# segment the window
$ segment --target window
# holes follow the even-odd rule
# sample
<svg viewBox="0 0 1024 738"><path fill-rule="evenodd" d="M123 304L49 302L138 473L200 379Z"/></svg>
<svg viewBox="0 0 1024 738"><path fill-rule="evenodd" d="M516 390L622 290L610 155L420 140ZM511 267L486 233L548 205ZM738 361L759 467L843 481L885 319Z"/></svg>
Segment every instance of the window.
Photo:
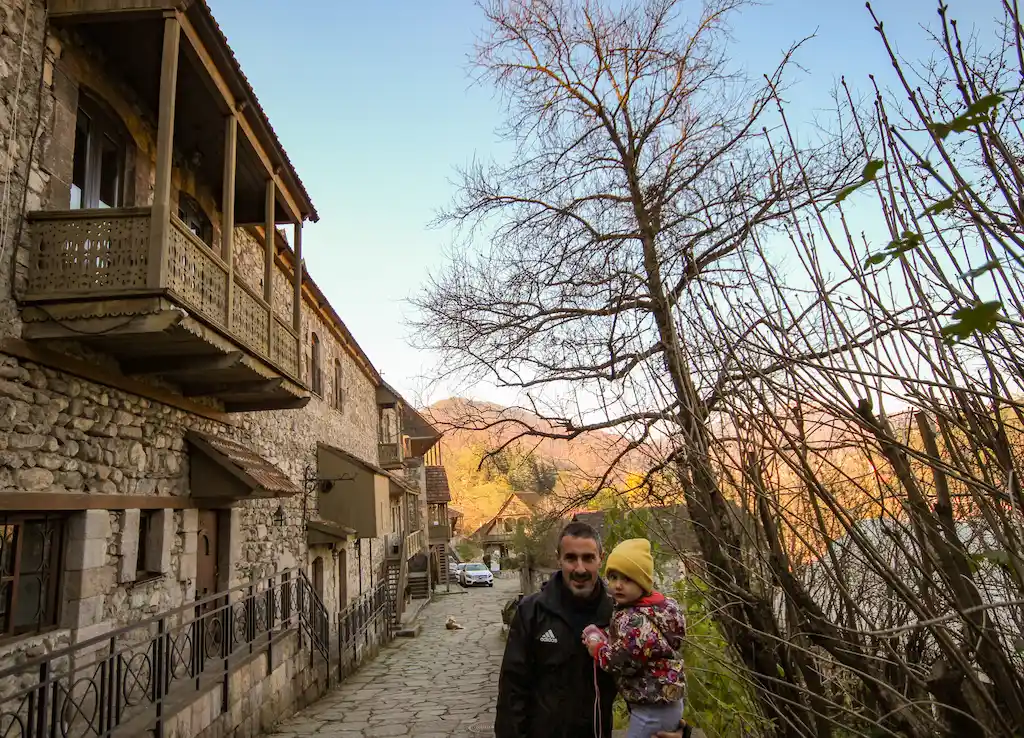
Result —
<svg viewBox="0 0 1024 738"><path fill-rule="evenodd" d="M123 205L124 186L125 182L126 138L120 125L94 101L83 93L80 97L76 126L72 170L72 178L70 204L72 209L91 208L117 208Z"/></svg>
<svg viewBox="0 0 1024 738"><path fill-rule="evenodd" d="M313 392L319 396L323 396L323 382L321 368L321 349L320 340L315 332L311 334L311 388Z"/></svg>
<svg viewBox="0 0 1024 738"><path fill-rule="evenodd" d="M208 245L212 244L212 223L196 200L186 193L179 191L177 216L188 229L202 241Z"/></svg>
<svg viewBox="0 0 1024 738"><path fill-rule="evenodd" d="M152 526L154 511L150 510L140 510L137 544L136 575L136 581L144 579L153 575L152 567L147 566L148 559L147 556L152 538L153 533Z"/></svg>
<svg viewBox="0 0 1024 738"><path fill-rule="evenodd" d="M334 359L334 406L340 412L344 412L344 403L345 395L343 371L341 359Z"/></svg>
<svg viewBox="0 0 1024 738"><path fill-rule="evenodd" d="M35 514L0 514L0 637L38 632L57 623L57 601L63 543L64 521L60 517Z"/></svg>

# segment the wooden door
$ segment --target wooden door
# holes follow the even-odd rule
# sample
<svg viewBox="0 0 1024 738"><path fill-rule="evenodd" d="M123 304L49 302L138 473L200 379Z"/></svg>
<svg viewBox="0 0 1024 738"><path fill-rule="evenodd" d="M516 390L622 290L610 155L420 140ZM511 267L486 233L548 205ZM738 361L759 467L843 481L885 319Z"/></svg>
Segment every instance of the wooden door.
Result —
<svg viewBox="0 0 1024 738"><path fill-rule="evenodd" d="M321 602L324 600L324 562L322 557L316 557L312 563L312 578L314 591Z"/></svg>
<svg viewBox="0 0 1024 738"><path fill-rule="evenodd" d="M218 579L218 516L216 510L199 510L199 519L196 586L196 599L203 599L212 595L218 591L217 583Z"/></svg>

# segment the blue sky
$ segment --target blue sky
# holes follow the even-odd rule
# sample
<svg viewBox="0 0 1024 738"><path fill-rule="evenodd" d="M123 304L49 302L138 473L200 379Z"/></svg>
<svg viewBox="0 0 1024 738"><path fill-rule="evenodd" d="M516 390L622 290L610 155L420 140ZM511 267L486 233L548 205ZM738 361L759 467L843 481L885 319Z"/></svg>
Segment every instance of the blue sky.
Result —
<svg viewBox="0 0 1024 738"><path fill-rule="evenodd" d="M304 231L304 253L309 270L383 376L412 399L441 399L421 397L422 377L432 375L432 358L410 347L404 320L409 310L405 301L420 288L428 271L440 267L447 234L427 227L437 209L451 200L454 168L476 156L486 158L499 151L495 130L502 118L501 105L490 89L473 85L467 59L484 22L472 0L208 0L214 12L317 207L322 220ZM807 120L828 106L828 91L840 75L867 92L868 72L886 78L891 70L862 0L777 0L748 8L734 18L733 57L755 75L771 70L784 48L799 38L817 33L797 58L802 67L788 96L798 117ZM881 0L873 5L907 57L919 58L926 53L920 23L934 24L936 4L931 0ZM994 17L999 4L996 0L951 0L951 13L965 20Z"/></svg>

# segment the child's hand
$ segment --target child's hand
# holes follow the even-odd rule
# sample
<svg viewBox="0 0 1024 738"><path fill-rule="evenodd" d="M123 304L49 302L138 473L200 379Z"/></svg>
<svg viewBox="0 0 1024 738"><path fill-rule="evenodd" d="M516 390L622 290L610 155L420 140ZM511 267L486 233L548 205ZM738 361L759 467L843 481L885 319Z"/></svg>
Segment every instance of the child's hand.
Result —
<svg viewBox="0 0 1024 738"><path fill-rule="evenodd" d="M592 657L594 657L601 646L607 642L607 635L601 629L594 625L590 625L585 628L583 632L583 643Z"/></svg>

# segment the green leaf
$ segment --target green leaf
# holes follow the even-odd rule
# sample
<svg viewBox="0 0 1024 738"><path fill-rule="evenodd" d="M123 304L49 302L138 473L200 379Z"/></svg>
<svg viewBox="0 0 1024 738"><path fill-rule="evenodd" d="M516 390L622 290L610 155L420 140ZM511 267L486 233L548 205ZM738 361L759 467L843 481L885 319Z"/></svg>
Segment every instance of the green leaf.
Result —
<svg viewBox="0 0 1024 738"><path fill-rule="evenodd" d="M1001 301L991 301L983 302L979 301L970 306L962 308L953 313L954 322L942 327L941 332L947 342L952 343L964 340L976 332L987 334L993 331L998 324L999 312L1003 306Z"/></svg>
<svg viewBox="0 0 1024 738"><path fill-rule="evenodd" d="M971 557L980 563L985 561L990 562L996 565L1004 567L1009 566L1010 562L1010 556L1007 550L991 549L971 555Z"/></svg>
<svg viewBox="0 0 1024 738"><path fill-rule="evenodd" d="M993 259L978 267L967 271L962 275L966 278L977 278L997 268L1000 263L998 259Z"/></svg>
<svg viewBox="0 0 1024 738"><path fill-rule="evenodd" d="M954 118L947 123L933 123L928 125L931 131L941 139L945 139L949 134L954 132L961 133L965 132L972 127L980 125L988 120L989 112L1004 100L1003 94L993 93L982 97L969 105L964 113Z"/></svg>
<svg viewBox="0 0 1024 738"><path fill-rule="evenodd" d="M927 214L937 215L948 210L952 209L956 201L954 196L950 196L950 197L939 201L928 207L924 212Z"/></svg>
<svg viewBox="0 0 1024 738"><path fill-rule="evenodd" d="M866 184L876 179L878 173L884 166L884 161L880 160L869 160L863 169L861 179L855 183L843 188L834 199L831 204L837 204L845 199L854 192Z"/></svg>
<svg viewBox="0 0 1024 738"><path fill-rule="evenodd" d="M866 183L874 180L879 172L884 166L884 162L881 160L870 160L865 166L862 172L862 183Z"/></svg>
<svg viewBox="0 0 1024 738"><path fill-rule="evenodd" d="M919 246L923 243L923 237L919 233L908 231L904 231L901 237L895 239L888 244L885 250L869 256L865 263L865 267L873 266L885 263L891 259L893 260L903 254Z"/></svg>

